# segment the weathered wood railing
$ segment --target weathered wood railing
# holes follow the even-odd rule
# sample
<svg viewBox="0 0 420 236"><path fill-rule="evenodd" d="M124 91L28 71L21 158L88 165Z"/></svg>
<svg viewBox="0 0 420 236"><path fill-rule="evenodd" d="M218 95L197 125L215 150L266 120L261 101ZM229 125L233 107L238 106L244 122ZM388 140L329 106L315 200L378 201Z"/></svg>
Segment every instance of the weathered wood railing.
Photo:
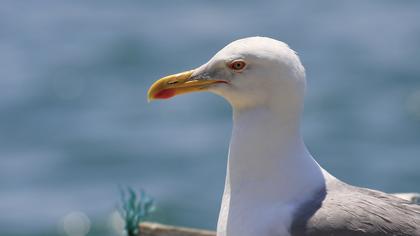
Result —
<svg viewBox="0 0 420 236"><path fill-rule="evenodd" d="M164 225L156 223L152 223L146 222L147 223L142 223L140 226L140 236L214 236L217 234L213 231L203 230L186 228L184 227L180 227Z"/></svg>

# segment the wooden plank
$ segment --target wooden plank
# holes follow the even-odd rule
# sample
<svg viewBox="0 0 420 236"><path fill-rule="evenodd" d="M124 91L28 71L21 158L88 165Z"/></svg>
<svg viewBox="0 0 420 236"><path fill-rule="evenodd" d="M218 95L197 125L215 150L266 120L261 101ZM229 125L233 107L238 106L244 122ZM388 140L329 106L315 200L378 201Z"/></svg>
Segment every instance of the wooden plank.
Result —
<svg viewBox="0 0 420 236"><path fill-rule="evenodd" d="M179 227L171 226L155 223L146 222L141 224L140 225L140 232L141 232L139 236L216 236L216 232L212 231L205 230L193 229L183 227Z"/></svg>

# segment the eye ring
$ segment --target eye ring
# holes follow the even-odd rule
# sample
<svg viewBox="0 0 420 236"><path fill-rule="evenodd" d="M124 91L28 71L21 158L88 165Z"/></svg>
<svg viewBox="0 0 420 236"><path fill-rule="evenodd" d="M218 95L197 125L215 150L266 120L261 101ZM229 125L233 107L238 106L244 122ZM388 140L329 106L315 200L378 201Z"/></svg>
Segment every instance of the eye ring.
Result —
<svg viewBox="0 0 420 236"><path fill-rule="evenodd" d="M229 63L229 68L237 72L239 72L243 70L246 66L247 65L245 61L240 59L239 60L235 60Z"/></svg>

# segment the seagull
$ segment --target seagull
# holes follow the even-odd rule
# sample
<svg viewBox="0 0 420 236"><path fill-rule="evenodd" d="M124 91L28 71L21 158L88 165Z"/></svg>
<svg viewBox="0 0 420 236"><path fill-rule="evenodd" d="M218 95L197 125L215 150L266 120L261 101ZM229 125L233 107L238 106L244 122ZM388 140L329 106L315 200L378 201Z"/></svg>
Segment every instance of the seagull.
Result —
<svg viewBox="0 0 420 236"><path fill-rule="evenodd" d="M383 192L349 185L336 178L321 167L312 156L305 145L301 133L300 119L303 109L306 86L305 70L297 54L286 43L266 37L249 37L232 42L215 54L208 62L195 69L162 78L155 82L148 91L148 100L168 99L177 95L201 91L212 92L225 98L231 105L233 112L233 128L230 142L225 185L217 227L217 236L331 236L386 235L407 236L420 235L420 206Z"/></svg>

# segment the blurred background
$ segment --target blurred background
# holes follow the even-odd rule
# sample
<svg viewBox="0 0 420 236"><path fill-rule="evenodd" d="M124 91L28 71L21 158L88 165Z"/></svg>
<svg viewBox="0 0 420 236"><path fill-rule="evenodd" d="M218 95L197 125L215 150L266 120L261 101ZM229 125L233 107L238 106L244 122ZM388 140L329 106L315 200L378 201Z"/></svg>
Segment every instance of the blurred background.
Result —
<svg viewBox="0 0 420 236"><path fill-rule="evenodd" d="M129 185L138 189L143 188L157 201L157 208L151 219L159 222L187 226L215 229L224 182L225 168L231 125L231 111L229 105L221 98L211 94L191 94L163 102L146 103L146 91L154 81L162 76L193 68L205 62L216 52L230 42L243 37L259 35L272 37L286 42L298 52L307 70L308 86L305 115L303 122L306 141L314 156L327 170L348 183L389 192L420 192L420 2L379 0L365 1L228 1L145 1L119 0L25 1L3 0L0 9L0 235L65 235L65 221L80 222L90 229L88 235L117 235L112 226L113 213L119 200L118 185Z"/></svg>

